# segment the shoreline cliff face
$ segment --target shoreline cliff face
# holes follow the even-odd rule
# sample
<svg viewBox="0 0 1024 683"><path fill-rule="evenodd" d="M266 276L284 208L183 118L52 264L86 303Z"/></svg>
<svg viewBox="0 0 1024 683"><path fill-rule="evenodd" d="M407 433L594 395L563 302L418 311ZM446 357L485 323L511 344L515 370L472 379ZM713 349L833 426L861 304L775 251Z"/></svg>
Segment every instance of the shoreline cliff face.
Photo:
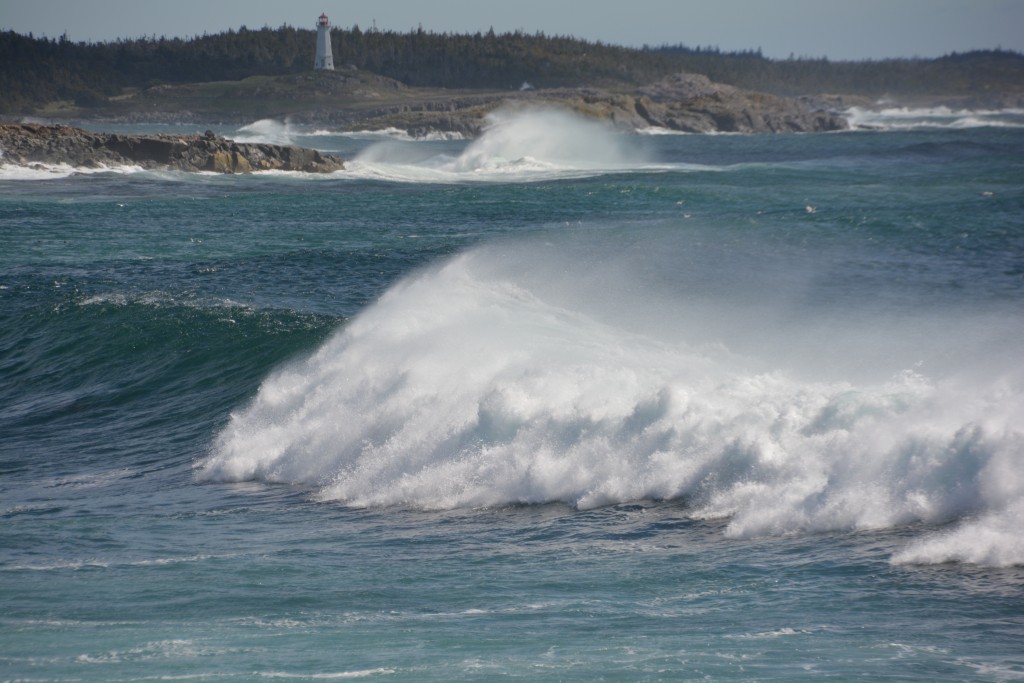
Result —
<svg viewBox="0 0 1024 683"><path fill-rule="evenodd" d="M162 168L194 172L243 173L264 170L278 170L326 173L344 169L341 158L322 154L315 150L291 146L235 142L208 132L204 135L173 135L169 134L135 135L95 133L71 126L21 123L0 123L0 164L30 165L34 163L65 164L78 167L94 168L104 166L136 165L151 169Z"/></svg>

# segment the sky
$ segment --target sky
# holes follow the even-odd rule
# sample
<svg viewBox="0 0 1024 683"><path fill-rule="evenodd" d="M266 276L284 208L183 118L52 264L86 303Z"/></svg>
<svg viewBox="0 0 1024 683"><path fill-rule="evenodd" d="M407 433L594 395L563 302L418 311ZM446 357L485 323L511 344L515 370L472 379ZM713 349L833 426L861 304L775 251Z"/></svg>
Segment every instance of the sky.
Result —
<svg viewBox="0 0 1024 683"><path fill-rule="evenodd" d="M676 44L717 47L725 51L761 49L770 58L805 57L852 60L900 57L938 57L952 52L1000 48L1024 52L1024 0L500 0L164 0L0 0L0 29L53 37L66 33L73 41L104 41L145 36L188 37L238 28L288 25L312 28L321 12L327 13L335 27L406 31L420 27L428 31L466 33L493 29L498 33L517 30L563 35L625 46Z"/></svg>

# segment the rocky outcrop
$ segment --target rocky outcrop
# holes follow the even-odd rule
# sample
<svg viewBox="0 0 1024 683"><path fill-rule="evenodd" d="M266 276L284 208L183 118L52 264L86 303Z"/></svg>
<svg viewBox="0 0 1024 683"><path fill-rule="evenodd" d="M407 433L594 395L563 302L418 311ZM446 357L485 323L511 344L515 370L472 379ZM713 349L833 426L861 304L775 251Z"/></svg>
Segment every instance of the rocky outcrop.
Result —
<svg viewBox="0 0 1024 683"><path fill-rule="evenodd" d="M844 118L832 110L814 107L808 102L740 89L711 81L703 75L685 74L675 75L631 93L616 93L590 88L542 90L479 98L450 99L434 102L424 102L373 112L345 123L348 129L397 127L414 135L435 131L460 133L467 137L478 136L487 122L487 114L497 108L536 105L566 108L592 119L602 120L622 130L638 130L653 127L692 133L732 132L741 133L821 132L847 129L848 125Z"/></svg>
<svg viewBox="0 0 1024 683"><path fill-rule="evenodd" d="M650 125L685 132L701 133L720 132L749 133L816 132L842 130L848 127L844 118L832 112L811 110L797 101L764 94L735 92L731 93L717 93L696 98L685 103L671 102L658 102L642 96L636 100L637 113Z"/></svg>
<svg viewBox="0 0 1024 683"><path fill-rule="evenodd" d="M712 132L763 133L798 132L821 132L847 129L848 125L843 117L827 109L810 106L808 102L752 91L746 91L727 85L715 83L702 75L681 73L671 76L640 90L636 103L637 112L649 125L687 132L703 133Z"/></svg>
<svg viewBox="0 0 1024 683"><path fill-rule="evenodd" d="M745 133L820 132L846 129L848 125L844 118L830 111L813 108L805 102L737 88L713 82L703 75L680 73L639 89L635 93L614 95L599 91L586 91L565 100L570 107L592 117L607 120L619 128L640 129L651 127L694 133L712 133L716 132Z"/></svg>
<svg viewBox="0 0 1024 683"><path fill-rule="evenodd" d="M246 173L262 170L280 170L324 173L343 169L342 159L310 149L291 146L235 142L215 135L209 131L203 135L136 135L95 133L71 126L5 123L0 125L0 163L26 165L33 163L67 164L78 167L136 165L151 169L164 168L187 171L209 171L223 173Z"/></svg>

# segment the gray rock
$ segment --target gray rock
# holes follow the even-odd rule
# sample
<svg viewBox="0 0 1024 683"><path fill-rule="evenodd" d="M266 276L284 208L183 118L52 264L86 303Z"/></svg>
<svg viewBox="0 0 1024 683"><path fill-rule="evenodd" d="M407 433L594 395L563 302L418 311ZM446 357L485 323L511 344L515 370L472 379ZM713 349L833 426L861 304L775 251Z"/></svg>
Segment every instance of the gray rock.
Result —
<svg viewBox="0 0 1024 683"><path fill-rule="evenodd" d="M0 123L0 163L27 165L33 163L65 164L84 167L139 165L145 168L166 168L185 171L214 171L224 173L246 173L259 170L282 170L320 173L341 170L345 166L340 158L301 147L254 143L239 143L214 135L209 130L203 135L135 135L95 133L64 125Z"/></svg>

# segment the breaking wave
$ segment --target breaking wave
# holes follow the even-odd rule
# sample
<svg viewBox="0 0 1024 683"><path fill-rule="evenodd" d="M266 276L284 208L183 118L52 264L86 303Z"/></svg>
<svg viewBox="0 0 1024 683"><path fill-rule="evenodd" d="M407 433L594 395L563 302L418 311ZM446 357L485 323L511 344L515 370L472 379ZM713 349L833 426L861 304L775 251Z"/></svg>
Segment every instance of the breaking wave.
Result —
<svg viewBox="0 0 1024 683"><path fill-rule="evenodd" d="M296 140L302 133L288 122L284 122L273 119L261 119L250 124L242 126L235 133L225 136L240 143L250 143L284 145L297 145Z"/></svg>
<svg viewBox="0 0 1024 683"><path fill-rule="evenodd" d="M559 502L582 508L648 499L683 499L695 519L727 518L727 535L739 537L958 522L956 528L914 541L894 556L895 562L971 562L997 565L1024 564L1024 391L1019 370L970 381L969 367L933 378L909 368L882 379L812 379L765 351L737 354L732 338L695 332L726 328L680 304L658 307L635 289L636 279L606 263L588 263L586 277L572 261L552 255L550 245L515 249L509 245L479 248L403 280L305 360L267 377L251 404L235 414L195 471L199 481L259 481L311 486L317 498L356 507L397 506L431 509ZM730 315L730 303L720 300L719 315ZM829 340L818 338L808 348L829 347ZM797 337L804 331L793 324L785 333ZM608 304L619 295L624 305Z"/></svg>
<svg viewBox="0 0 1024 683"><path fill-rule="evenodd" d="M986 127L1008 127L1017 128L1024 127L1024 110L1018 109L978 110L954 109L944 106L929 108L890 107L876 110L854 107L844 112L852 128L898 131L903 130L960 129Z"/></svg>
<svg viewBox="0 0 1024 683"><path fill-rule="evenodd" d="M521 181L586 176L641 167L645 162L643 155L627 142L626 137L601 124L562 110L537 108L524 110L502 110L489 115L483 134L457 154L435 153L395 141L378 143L367 148L346 166L350 174L361 177L413 182Z"/></svg>

